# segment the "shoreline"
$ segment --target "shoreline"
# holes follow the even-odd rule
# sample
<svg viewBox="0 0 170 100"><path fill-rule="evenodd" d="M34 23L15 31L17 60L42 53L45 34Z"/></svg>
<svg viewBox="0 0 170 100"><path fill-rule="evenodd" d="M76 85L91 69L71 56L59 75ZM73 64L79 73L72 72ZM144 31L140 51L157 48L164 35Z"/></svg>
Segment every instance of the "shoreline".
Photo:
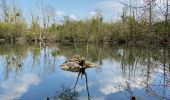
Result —
<svg viewBox="0 0 170 100"><path fill-rule="evenodd" d="M144 46L148 45L152 46L150 45L157 46L170 47L170 41L165 42L159 41L129 41L125 42L117 41L87 41L89 42L85 41L75 41L76 44L86 44L84 45L91 44L100 44L98 45L102 44L117 45L125 45L140 46ZM36 40L32 41L27 39L19 39L15 41L4 40L5 39L0 38L0 44L38 44L36 45L40 44L44 44L47 45L59 43L60 44L74 44L74 41L67 41L69 40L63 41L49 40L50 41L46 40L45 41L43 40Z"/></svg>

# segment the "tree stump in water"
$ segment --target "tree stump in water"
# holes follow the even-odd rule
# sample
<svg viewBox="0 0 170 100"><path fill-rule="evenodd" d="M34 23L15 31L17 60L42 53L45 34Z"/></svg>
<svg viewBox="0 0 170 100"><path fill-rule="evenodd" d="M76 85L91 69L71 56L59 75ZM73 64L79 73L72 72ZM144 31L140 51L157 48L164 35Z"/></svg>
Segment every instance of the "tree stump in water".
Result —
<svg viewBox="0 0 170 100"><path fill-rule="evenodd" d="M81 69L84 68L97 67L97 64L86 61L82 58L81 59L80 55L75 55L73 56L64 63L65 64L60 65L60 68L64 70L70 71L77 72Z"/></svg>

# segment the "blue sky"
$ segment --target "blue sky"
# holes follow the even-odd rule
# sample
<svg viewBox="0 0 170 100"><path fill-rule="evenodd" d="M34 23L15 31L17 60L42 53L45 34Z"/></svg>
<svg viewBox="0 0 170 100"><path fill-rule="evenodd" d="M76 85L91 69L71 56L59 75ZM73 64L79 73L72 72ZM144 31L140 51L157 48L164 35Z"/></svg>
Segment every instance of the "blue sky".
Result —
<svg viewBox="0 0 170 100"><path fill-rule="evenodd" d="M43 0L44 4L45 6L49 6L49 5L54 7L56 11L56 16L61 16L66 15L70 16L75 19L81 19L93 16L95 15L95 12L93 12L97 9L101 9L104 17L104 20L108 21L109 20L114 20L119 17L120 17L121 9L122 6L119 2L118 4L118 0ZM28 17L28 15L30 12L30 10L35 13L38 13L40 11L41 7L41 2L42 0L18 0L19 4L23 11L25 16Z"/></svg>
<svg viewBox="0 0 170 100"><path fill-rule="evenodd" d="M55 9L55 15L57 20L58 18L58 21L62 20L63 16L66 15L70 16L73 19L83 19L95 16L95 11L96 9L100 9L104 18L104 21L115 21L119 19L122 13L122 11L123 5L118 1L124 2L129 5L129 0L10 0L9 0L11 5L13 1L14 1L18 2L16 4L22 9L23 13L24 16L27 21L31 20L30 11L35 15L41 16L40 17L41 21L42 19L42 15L41 10L42 12L41 6L41 2L43 1L44 6L53 6ZM143 0L138 1L137 5L136 2L136 0L131 0L134 4L135 6L139 6L143 5ZM160 0L156 0L156 3L161 6ZM139 11L138 13L139 17L143 12ZM163 17L159 15L158 17L162 18ZM128 9L127 12L129 11ZM47 13L49 12L44 12Z"/></svg>

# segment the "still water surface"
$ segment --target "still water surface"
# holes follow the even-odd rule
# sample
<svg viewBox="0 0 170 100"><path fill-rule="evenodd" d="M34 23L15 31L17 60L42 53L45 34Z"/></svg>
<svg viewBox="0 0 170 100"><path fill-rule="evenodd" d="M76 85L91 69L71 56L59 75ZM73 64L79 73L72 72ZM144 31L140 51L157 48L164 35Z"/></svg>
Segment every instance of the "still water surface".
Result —
<svg viewBox="0 0 170 100"><path fill-rule="evenodd" d="M133 95L138 100L170 100L170 49L162 47L142 46L138 47L130 46L104 45L96 45L92 44L88 46L88 52L85 45L81 44L77 45L77 49L78 53L82 56L87 55L88 60L94 63L98 64L98 66L94 68L85 69L86 75L78 76L78 72L74 72L64 71L58 67L63 63L76 52L74 45L70 44L56 44L45 46L41 45L13 44L0 44L0 100L44 100L48 97L51 100L55 99L59 100L64 98L70 100L71 98L75 100L89 100L87 99L96 100L129 100Z"/></svg>

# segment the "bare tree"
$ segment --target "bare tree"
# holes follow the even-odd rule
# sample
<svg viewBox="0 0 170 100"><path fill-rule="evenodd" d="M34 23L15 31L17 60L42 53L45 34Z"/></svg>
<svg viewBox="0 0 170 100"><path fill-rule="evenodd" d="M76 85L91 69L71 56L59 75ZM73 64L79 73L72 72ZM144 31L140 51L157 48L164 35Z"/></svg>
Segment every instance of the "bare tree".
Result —
<svg viewBox="0 0 170 100"><path fill-rule="evenodd" d="M8 0L0 0L0 10L1 8L3 18L5 22L8 22L9 20L9 8L8 3L7 5Z"/></svg>
<svg viewBox="0 0 170 100"><path fill-rule="evenodd" d="M46 13L45 14L48 20L48 24L55 24L56 20L55 14L56 10L53 6L49 5L46 5L45 7L45 11Z"/></svg>
<svg viewBox="0 0 170 100"><path fill-rule="evenodd" d="M165 28L166 27L166 30L167 30L167 26L168 26L169 8L170 5L169 5L169 0L166 0ZM168 34L168 37L170 37L170 33ZM165 31L168 32L168 31ZM170 32L170 31L169 31Z"/></svg>
<svg viewBox="0 0 170 100"><path fill-rule="evenodd" d="M170 30L167 29L169 29L168 26L169 23L168 23L170 12L169 14L169 9L170 5L169 4L169 0L160 0L160 6L159 4L160 14L163 15L164 19L164 21L165 25L164 23L165 27L164 30L165 28L165 33L169 38L170 36L170 32L169 34Z"/></svg>

